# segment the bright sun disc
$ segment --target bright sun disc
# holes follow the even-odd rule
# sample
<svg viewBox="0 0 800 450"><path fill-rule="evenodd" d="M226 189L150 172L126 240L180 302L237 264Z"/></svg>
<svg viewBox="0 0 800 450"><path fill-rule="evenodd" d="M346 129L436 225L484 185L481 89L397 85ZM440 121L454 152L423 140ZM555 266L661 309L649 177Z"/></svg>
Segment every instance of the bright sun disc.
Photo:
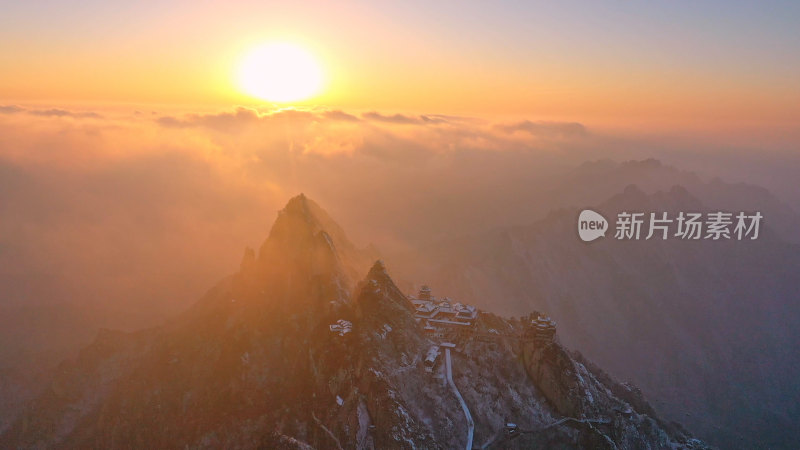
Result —
<svg viewBox="0 0 800 450"><path fill-rule="evenodd" d="M245 56L239 68L238 81L242 90L248 94L263 100L278 102L287 102L298 101L310 98L320 90L322 83L322 72L312 55L301 48L287 43L274 43L261 46L253 50Z"/></svg>

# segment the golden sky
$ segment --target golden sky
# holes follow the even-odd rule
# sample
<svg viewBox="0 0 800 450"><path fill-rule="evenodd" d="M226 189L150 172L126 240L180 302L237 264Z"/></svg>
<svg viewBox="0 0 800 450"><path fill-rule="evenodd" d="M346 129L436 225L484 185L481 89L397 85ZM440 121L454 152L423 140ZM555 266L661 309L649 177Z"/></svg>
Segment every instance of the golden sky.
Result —
<svg viewBox="0 0 800 450"><path fill-rule="evenodd" d="M278 5L267 2L82 2L50 1L7 6L0 21L0 98L17 103L45 102L201 106L263 106L264 102L243 92L235 82L237 66L250 49L267 42L288 41L307 49L318 60L325 77L321 94L295 105L347 109L545 118L620 123L646 123L652 126L794 127L800 115L800 34L797 30L798 7L790 1L746 6L727 2L710 2L701 6L670 4L598 4L594 2L497 2L437 2L436 6L421 2L312 2Z"/></svg>

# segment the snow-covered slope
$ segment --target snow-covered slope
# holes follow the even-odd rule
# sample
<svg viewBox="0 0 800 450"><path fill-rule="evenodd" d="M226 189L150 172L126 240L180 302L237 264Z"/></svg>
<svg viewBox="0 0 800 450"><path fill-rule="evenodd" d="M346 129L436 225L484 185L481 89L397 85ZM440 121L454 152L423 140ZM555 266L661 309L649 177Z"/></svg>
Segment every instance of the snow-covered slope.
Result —
<svg viewBox="0 0 800 450"><path fill-rule="evenodd" d="M350 274L357 272L355 250L346 243L343 233L321 219L318 207L302 195L289 201L258 254L247 251L239 271L218 284L191 309L164 326L134 333L104 332L74 360L63 362L50 385L0 438L0 445L7 448L464 448L469 427L462 406L445 376L441 359L430 370L423 362L433 343L415 318L412 303L396 286L383 263L377 261L358 283ZM452 378L474 421L474 445L505 448L556 447L563 448L702 448L677 426L663 423L636 393L565 350L558 341L536 342L524 339L529 321L509 320L483 312L475 324L475 333L460 334L452 351ZM509 420L519 425L515 435L503 430ZM497 331L488 340L486 330Z"/></svg>

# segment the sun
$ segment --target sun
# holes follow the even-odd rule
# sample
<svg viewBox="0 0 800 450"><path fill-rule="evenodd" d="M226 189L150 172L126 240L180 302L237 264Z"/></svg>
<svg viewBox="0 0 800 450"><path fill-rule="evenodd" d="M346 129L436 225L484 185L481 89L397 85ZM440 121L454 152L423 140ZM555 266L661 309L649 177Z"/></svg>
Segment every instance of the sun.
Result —
<svg viewBox="0 0 800 450"><path fill-rule="evenodd" d="M238 68L238 85L247 94L263 100L279 103L295 102L308 99L319 93L322 87L323 79L322 70L313 55L304 49L291 43L279 42L264 44L255 48L245 55Z"/></svg>

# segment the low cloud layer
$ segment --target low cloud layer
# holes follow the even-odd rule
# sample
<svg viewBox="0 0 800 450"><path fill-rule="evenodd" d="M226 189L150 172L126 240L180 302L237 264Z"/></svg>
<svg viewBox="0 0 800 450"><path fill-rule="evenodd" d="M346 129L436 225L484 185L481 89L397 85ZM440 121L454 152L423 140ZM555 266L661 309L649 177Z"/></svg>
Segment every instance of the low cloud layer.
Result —
<svg viewBox="0 0 800 450"><path fill-rule="evenodd" d="M500 124L495 127L508 133L521 132L529 133L534 136L563 137L584 137L588 136L588 132L586 128L583 124L574 122L552 122L544 121L534 122L527 120L510 124Z"/></svg>
<svg viewBox="0 0 800 450"><path fill-rule="evenodd" d="M466 117L345 111L324 109L259 111L245 108L209 113L127 113L116 111L85 111L0 105L0 282L4 286L3 305L67 301L106 306L129 319L145 309L142 320L184 308L223 275L235 269L245 246L257 246L265 237L278 209L292 196L304 191L329 211L361 246L373 242L380 248L394 250L420 246L438 238L532 221L546 214L558 194L551 191L562 175L585 160L647 158L653 155L660 142L636 142L605 134L579 123L543 121L492 121Z"/></svg>
<svg viewBox="0 0 800 450"><path fill-rule="evenodd" d="M40 109L29 109L14 105L0 105L0 114L18 114L22 113L42 117L64 117L87 118L102 118L101 114L91 111L72 111L58 108Z"/></svg>

